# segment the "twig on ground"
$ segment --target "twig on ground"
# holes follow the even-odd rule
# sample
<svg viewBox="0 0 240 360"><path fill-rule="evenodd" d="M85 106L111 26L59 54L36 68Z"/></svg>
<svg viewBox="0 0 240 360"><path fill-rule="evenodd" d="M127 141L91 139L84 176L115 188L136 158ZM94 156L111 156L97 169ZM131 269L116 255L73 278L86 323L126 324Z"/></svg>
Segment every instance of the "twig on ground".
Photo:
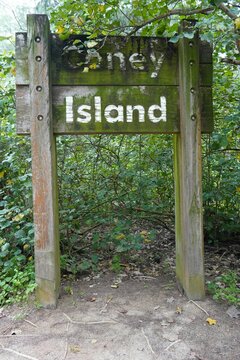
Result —
<svg viewBox="0 0 240 360"><path fill-rule="evenodd" d="M147 344L149 348L152 353L152 354L156 355L156 354L152 348L152 347L147 336L146 335L143 328L142 327L142 332L146 340Z"/></svg>
<svg viewBox="0 0 240 360"><path fill-rule="evenodd" d="M11 337L34 337L45 336L42 334L18 334L14 335L10 334L3 335L5 334L1 334L0 337L0 338Z"/></svg>
<svg viewBox="0 0 240 360"><path fill-rule="evenodd" d="M109 298L104 306L100 311L100 313L106 312L105 311L108 305L113 298L112 296L110 297Z"/></svg>
<svg viewBox="0 0 240 360"><path fill-rule="evenodd" d="M66 339L65 351L63 359L64 360L67 358L68 350L68 339ZM69 323L68 321L67 326L66 332L68 332L70 324L70 321Z"/></svg>
<svg viewBox="0 0 240 360"><path fill-rule="evenodd" d="M85 321L76 321L71 319L67 314L63 313L63 314L71 323L76 324L85 325L89 325L106 324L116 324L117 322L113 320L97 321L83 322Z"/></svg>
<svg viewBox="0 0 240 360"><path fill-rule="evenodd" d="M149 276L145 275L133 275L133 277L137 279L148 280L156 280L156 277Z"/></svg>
<svg viewBox="0 0 240 360"><path fill-rule="evenodd" d="M188 303L192 302L190 303L192 303L200 309L208 316L210 316L210 314L204 309L194 301L193 300L189 300Z"/></svg>
<svg viewBox="0 0 240 360"><path fill-rule="evenodd" d="M26 319L23 320L28 323L34 327L38 328L36 327L39 327L30 321Z"/></svg>
<svg viewBox="0 0 240 360"><path fill-rule="evenodd" d="M177 340L169 345L168 347L163 350L166 351L168 350L177 343L181 341L179 338L178 340Z"/></svg>
<svg viewBox="0 0 240 360"><path fill-rule="evenodd" d="M27 359L34 360L40 360L36 358L28 355L26 355L22 353L9 348L7 348L2 345L0 345L3 350L6 351L13 353L19 356L23 357Z"/></svg>

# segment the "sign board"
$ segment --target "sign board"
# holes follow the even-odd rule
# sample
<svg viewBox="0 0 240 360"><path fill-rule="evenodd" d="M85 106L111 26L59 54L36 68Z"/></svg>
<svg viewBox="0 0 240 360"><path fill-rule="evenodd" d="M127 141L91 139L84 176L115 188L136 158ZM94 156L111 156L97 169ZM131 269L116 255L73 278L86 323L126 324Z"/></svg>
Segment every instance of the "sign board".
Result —
<svg viewBox="0 0 240 360"><path fill-rule="evenodd" d="M60 284L60 270L56 146L55 141L56 135L67 134L133 134L166 133L174 134L175 219L176 245L176 275L178 283L188 297L194 300L202 299L204 295L202 199L201 180L201 134L211 132L213 128L212 105L212 61L210 45L200 41L197 34L193 35L192 39L182 38L178 44L171 44L167 39L139 37L108 37L89 41L85 36L73 36L63 41L56 35L50 33L47 15L28 15L28 33L16 33L16 100L17 118L16 122L17 134L31 134L32 157L33 209L35 233L35 267L38 301L47 306L56 306ZM181 25L189 31L189 23Z"/></svg>
<svg viewBox="0 0 240 360"><path fill-rule="evenodd" d="M82 36L72 36L69 40L62 41L55 33L51 37L51 61L50 65L52 81L53 111L53 126L55 134L135 133L179 133L179 81L178 58L178 46L170 43L165 38L133 37L129 38L119 37L110 37L94 40L88 40ZM27 33L16 33L16 51L17 73L16 77L17 91L17 133L22 134L30 134L29 101L29 81ZM211 132L213 128L212 113L211 76L212 70L211 47L206 43L200 43L200 60L199 64L200 78L199 91L202 122L202 132Z"/></svg>

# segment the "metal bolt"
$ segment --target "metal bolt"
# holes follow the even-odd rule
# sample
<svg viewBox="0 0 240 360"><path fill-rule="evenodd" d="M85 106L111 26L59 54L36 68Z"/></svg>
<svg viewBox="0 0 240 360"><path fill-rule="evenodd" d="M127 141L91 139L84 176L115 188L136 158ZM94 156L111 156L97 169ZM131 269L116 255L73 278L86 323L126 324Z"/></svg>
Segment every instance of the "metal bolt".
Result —
<svg viewBox="0 0 240 360"><path fill-rule="evenodd" d="M37 118L40 122L41 121L43 120L43 116L42 115L38 115Z"/></svg>
<svg viewBox="0 0 240 360"><path fill-rule="evenodd" d="M191 40L189 43L190 48L191 46L192 48L194 44Z"/></svg>
<svg viewBox="0 0 240 360"><path fill-rule="evenodd" d="M41 38L38 36L35 37L35 42L40 43L41 42Z"/></svg>
<svg viewBox="0 0 240 360"><path fill-rule="evenodd" d="M36 86L36 90L39 92L43 91L42 90L42 87L40 86Z"/></svg>
<svg viewBox="0 0 240 360"><path fill-rule="evenodd" d="M195 89L193 88L191 88L190 91L193 95L195 93Z"/></svg>
<svg viewBox="0 0 240 360"><path fill-rule="evenodd" d="M191 120L194 121L196 120L196 115L193 114L191 117Z"/></svg>
<svg viewBox="0 0 240 360"><path fill-rule="evenodd" d="M42 58L41 56L36 56L36 58L35 58L37 62L39 62L43 59Z"/></svg>
<svg viewBox="0 0 240 360"><path fill-rule="evenodd" d="M189 64L190 62L190 66L191 66L195 63L194 62L193 60L190 60Z"/></svg>

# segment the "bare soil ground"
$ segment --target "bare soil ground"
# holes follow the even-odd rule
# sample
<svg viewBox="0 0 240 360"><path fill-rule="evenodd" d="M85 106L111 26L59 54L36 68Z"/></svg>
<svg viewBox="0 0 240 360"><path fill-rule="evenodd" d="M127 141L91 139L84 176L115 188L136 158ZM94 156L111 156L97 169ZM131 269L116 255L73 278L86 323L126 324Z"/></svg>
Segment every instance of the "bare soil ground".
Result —
<svg viewBox="0 0 240 360"><path fill-rule="evenodd" d="M82 278L70 285L66 283L63 287L63 292L56 310L39 308L33 305L13 306L1 310L0 317L0 360L38 359L36 360L111 360L115 359L152 360L221 360L238 360L240 356L240 336L239 319L230 317L227 313L228 306L217 303L207 297L205 301L190 302L177 291L174 277L163 275L155 277L145 276L136 271L132 275L107 273L96 276ZM209 325L206 319L210 318L217 321L215 325Z"/></svg>
<svg viewBox="0 0 240 360"><path fill-rule="evenodd" d="M217 303L207 296L205 301L192 302L181 295L176 286L175 273L175 247L172 233L160 228L156 240L151 242L146 241L143 249L121 259L123 266L120 275L105 270L109 267L108 261L103 261L98 275L90 274L83 276L77 281L71 281L68 277L63 281L61 294L57 310L38 308L34 302L20 306L16 305L0 309L0 360L21 360L25 359L36 360L131 360L240 360L240 340L239 311L229 313L229 305ZM206 249L205 258L205 266L206 280L212 279L226 271L239 269L240 261L239 257L240 245L233 245L226 248ZM212 319L213 325L206 322L208 318Z"/></svg>

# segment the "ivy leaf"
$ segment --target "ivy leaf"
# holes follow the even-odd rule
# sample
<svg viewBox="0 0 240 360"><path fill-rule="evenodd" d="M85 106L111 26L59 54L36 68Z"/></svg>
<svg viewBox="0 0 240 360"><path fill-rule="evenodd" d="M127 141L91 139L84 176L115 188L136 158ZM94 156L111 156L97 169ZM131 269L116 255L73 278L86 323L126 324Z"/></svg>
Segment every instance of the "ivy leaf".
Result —
<svg viewBox="0 0 240 360"><path fill-rule="evenodd" d="M178 35L174 35L169 41L169 42L176 43L178 42L181 37L181 35L177 34Z"/></svg>
<svg viewBox="0 0 240 360"><path fill-rule="evenodd" d="M194 35L194 32L183 32L183 36L188 39L193 39Z"/></svg>

